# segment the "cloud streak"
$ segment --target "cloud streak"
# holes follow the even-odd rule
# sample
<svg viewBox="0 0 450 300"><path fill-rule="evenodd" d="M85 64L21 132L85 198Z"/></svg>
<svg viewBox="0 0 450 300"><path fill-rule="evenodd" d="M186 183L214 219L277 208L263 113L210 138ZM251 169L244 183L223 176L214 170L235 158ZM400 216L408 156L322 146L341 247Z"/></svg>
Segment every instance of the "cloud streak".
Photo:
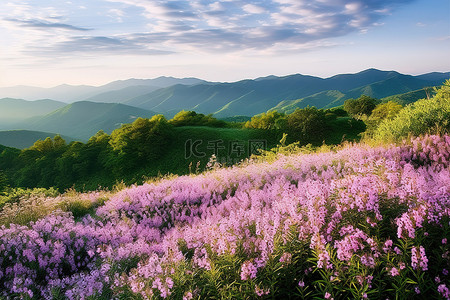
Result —
<svg viewBox="0 0 450 300"><path fill-rule="evenodd" d="M38 20L28 20L8 19L4 19L7 21L16 23L23 27L27 27L41 29L60 29L78 31L89 31L93 29L91 29L79 27L68 24L60 23L54 23Z"/></svg>
<svg viewBox="0 0 450 300"><path fill-rule="evenodd" d="M414 0L273 0L255 1L229 0L221 1L199 0L188 1L184 0L94 0L84 3L85 7L69 12L54 1L50 11L54 14L45 16L46 10L39 10L40 19L29 19L31 2L24 0L28 5L28 14L21 15L25 10L23 4L17 4L15 11L11 1L8 5L14 13L12 18L4 18L9 12L3 13L3 19L15 23L18 27L42 30L59 29L68 32L59 36L44 46L36 44L27 47L27 54L34 50L36 55L52 53L55 55L74 52L116 54L128 53L155 55L183 52L219 52L226 53L247 50L262 52L282 48L283 44L290 49L308 49L313 45L331 44L320 41L349 34L353 32L364 32L380 23L381 19L399 5L405 4ZM85 11L97 11L100 19L90 23L79 23ZM61 21L54 22L55 11L61 14ZM108 28L117 28L114 32ZM132 15L126 14L132 10ZM79 22L69 22L75 19ZM84 24L77 26L70 24Z"/></svg>

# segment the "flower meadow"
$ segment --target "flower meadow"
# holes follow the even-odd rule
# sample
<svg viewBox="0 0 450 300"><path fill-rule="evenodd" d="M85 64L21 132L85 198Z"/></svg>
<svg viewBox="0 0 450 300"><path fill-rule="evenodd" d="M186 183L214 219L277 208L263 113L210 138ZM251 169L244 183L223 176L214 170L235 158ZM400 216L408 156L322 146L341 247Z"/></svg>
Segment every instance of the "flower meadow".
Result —
<svg viewBox="0 0 450 300"><path fill-rule="evenodd" d="M346 146L335 152L279 156L275 162L256 161L228 168L219 168L196 175L175 177L124 189L99 202L100 193L84 194L83 200L98 204L90 214L74 217L73 213L54 205L50 213L23 225L9 223L0 227L0 297L7 299L244 299L418 299L424 298L450 299L450 136L424 136L406 141L399 145L372 147L362 144ZM54 197L40 200L53 202Z"/></svg>

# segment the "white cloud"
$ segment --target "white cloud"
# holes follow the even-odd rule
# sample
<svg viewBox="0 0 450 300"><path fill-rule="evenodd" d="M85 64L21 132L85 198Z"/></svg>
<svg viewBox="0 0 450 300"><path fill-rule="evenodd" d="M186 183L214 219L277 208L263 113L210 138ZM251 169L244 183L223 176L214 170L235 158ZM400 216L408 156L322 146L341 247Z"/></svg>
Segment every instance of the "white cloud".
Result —
<svg viewBox="0 0 450 300"><path fill-rule="evenodd" d="M260 6L259 6L252 4L247 4L243 6L243 10L251 14L262 14L266 12L266 9Z"/></svg>
<svg viewBox="0 0 450 300"><path fill-rule="evenodd" d="M357 0L349 2L345 0L277 0L255 1L231 0L224 1L188 0L93 0L79 4L63 4L51 6L36 6L30 1L10 0L0 11L0 19L10 19L9 30L19 34L32 31L38 38L30 38L21 43L21 49L33 50L35 55L53 53L56 57L62 51L66 51L65 55L72 51L98 53L99 49L110 54L136 51L138 53L156 54L191 51L231 52L249 49L278 49L278 45L290 45L289 48L305 49L305 45L313 44L318 45L325 44L328 38L346 35L352 32L363 32L378 23L383 14L390 12L393 6L413 0L387 0L369 1ZM78 20L84 20L86 12L103 16L104 20L90 20L94 26L87 24L80 26ZM107 27L111 23L120 23L124 27L113 32ZM145 25L132 27L135 17ZM47 43L41 44L49 34L53 36ZM135 15L128 15L130 10ZM48 28L55 31L49 33Z"/></svg>

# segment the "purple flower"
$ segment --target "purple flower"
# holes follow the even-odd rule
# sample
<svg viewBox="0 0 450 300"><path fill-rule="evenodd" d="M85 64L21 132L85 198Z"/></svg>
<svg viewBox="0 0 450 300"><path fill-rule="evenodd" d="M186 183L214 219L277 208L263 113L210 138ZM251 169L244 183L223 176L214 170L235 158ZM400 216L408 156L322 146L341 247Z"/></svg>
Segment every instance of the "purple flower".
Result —
<svg viewBox="0 0 450 300"><path fill-rule="evenodd" d="M392 276L394 277L399 275L399 271L394 267L392 268L391 268L390 272L391 276Z"/></svg>

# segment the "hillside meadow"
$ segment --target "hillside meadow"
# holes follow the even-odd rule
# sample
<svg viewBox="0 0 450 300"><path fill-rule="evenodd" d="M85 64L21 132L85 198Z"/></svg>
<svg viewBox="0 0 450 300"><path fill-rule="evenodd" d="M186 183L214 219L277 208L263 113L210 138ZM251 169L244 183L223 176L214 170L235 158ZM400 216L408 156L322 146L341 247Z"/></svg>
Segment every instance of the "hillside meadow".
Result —
<svg viewBox="0 0 450 300"><path fill-rule="evenodd" d="M120 183L109 189L98 189L85 192L69 189L63 193L38 181L29 189L8 187L8 173L0 173L0 299L398 299L450 299L450 168L450 80L430 97L404 107L394 102L382 102L367 96L345 101L343 109L323 110L309 107L286 114L270 111L233 126L209 116L182 111L169 121L159 114L149 119L139 119L108 134L100 131L86 143L72 142L68 146L61 137L36 142L33 147L21 151L2 147L2 156L29 163L18 173L28 180L54 179L69 165L83 171L83 156L98 158L90 167L103 170L90 178L93 182L130 174L134 176L153 170L151 166L179 167L176 156L190 154L186 174L142 178L131 185ZM201 168L195 164L201 153L216 149L204 141L211 139L224 141L262 139L275 144L281 135L280 145L229 165L220 161L220 156L200 156L207 163ZM360 133L367 126L361 142L326 145L323 140L344 136L349 128ZM289 144L288 136L301 141ZM154 144L161 147L142 147Z"/></svg>
<svg viewBox="0 0 450 300"><path fill-rule="evenodd" d="M350 298L377 299L418 299L426 295L437 299L450 297L448 281L450 225L450 135L412 138L399 145L372 147L363 144L342 146L339 150L321 153L281 155L274 162L254 161L228 168L214 168L202 174L166 178L113 192L100 191L82 194L73 191L56 197L37 193L5 205L0 216L0 275L1 295L6 298L95 299L295 299L346 299Z"/></svg>

